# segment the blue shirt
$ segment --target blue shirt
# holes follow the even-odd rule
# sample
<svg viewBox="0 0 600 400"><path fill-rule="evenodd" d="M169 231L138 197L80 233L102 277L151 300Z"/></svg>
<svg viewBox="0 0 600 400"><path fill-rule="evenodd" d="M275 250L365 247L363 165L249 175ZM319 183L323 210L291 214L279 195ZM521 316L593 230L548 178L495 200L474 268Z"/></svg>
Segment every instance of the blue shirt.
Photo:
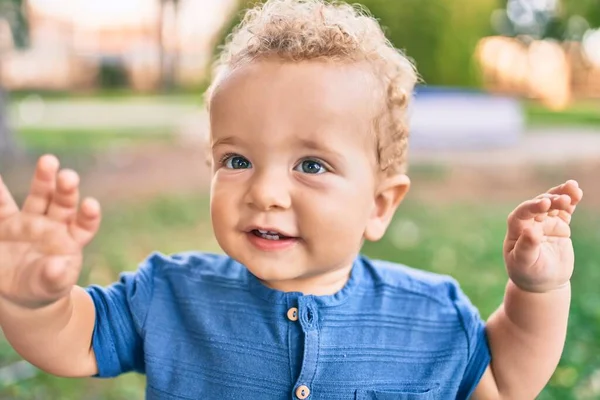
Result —
<svg viewBox="0 0 600 400"><path fill-rule="evenodd" d="M329 399L404 399L414 400L437 399L466 399L477 385L490 360L484 325L477 311L451 278L408 268L400 265L360 257L355 261L349 281L341 291L331 296L315 296L292 292L284 293L266 287L244 267L227 256L197 253L185 253L171 256L153 254L133 273L123 273L120 281L107 288L92 286L87 288L96 306L96 323L93 336L93 346L97 359L100 377L113 377L129 371L137 371L147 375L147 399Z"/></svg>

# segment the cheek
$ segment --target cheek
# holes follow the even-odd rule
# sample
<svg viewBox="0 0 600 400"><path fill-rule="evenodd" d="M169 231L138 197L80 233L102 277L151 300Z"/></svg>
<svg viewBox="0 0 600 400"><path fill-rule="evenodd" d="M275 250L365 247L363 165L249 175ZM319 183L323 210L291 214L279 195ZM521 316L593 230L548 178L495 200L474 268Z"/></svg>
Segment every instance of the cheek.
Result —
<svg viewBox="0 0 600 400"><path fill-rule="evenodd" d="M210 201L210 212L215 230L232 220L237 209L236 205L238 201L240 193L240 186L232 184L226 180L220 179L216 176L211 184Z"/></svg>
<svg viewBox="0 0 600 400"><path fill-rule="evenodd" d="M347 198L323 208L320 220L329 222L328 224L324 224L327 230L333 230L338 232L338 234L345 234L350 232L348 231L360 231L360 235L366 224L368 214L366 204L355 197L353 198Z"/></svg>
<svg viewBox="0 0 600 400"><path fill-rule="evenodd" d="M349 182L344 180L330 185L325 189L312 192L303 199L302 214L306 217L299 217L306 219L311 229L326 235L335 235L335 237L356 237L361 238L365 228L368 217L372 208L373 199L369 185L356 181Z"/></svg>
<svg viewBox="0 0 600 400"><path fill-rule="evenodd" d="M249 176L249 170L239 171L232 171L218 170L213 176L211 183L211 199L214 199L217 203L236 201L234 200L243 195L245 184Z"/></svg>

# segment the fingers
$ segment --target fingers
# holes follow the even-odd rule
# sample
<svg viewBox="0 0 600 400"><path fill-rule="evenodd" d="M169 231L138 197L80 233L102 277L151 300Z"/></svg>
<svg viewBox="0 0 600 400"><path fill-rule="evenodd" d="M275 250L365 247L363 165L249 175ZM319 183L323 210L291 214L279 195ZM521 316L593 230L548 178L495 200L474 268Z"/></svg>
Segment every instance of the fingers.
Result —
<svg viewBox="0 0 600 400"><path fill-rule="evenodd" d="M66 223L70 223L76 218L78 205L80 196L79 189L79 177L77 173L71 170L63 170L59 172L59 161L53 155L47 155L40 158L38 163L29 194L27 197L23 206L23 212L28 213L46 215L51 219L58 222Z"/></svg>
<svg viewBox="0 0 600 400"><path fill-rule="evenodd" d="M19 212L19 209L8 189L4 183L0 175L0 221L9 217Z"/></svg>
<svg viewBox="0 0 600 400"><path fill-rule="evenodd" d="M578 182L574 180L569 180L564 183L558 186L552 188L545 194L564 195L569 196L571 200L571 204L572 208L565 210L571 213L574 211L576 205L582 200L583 196L583 192L579 186Z"/></svg>
<svg viewBox="0 0 600 400"><path fill-rule="evenodd" d="M99 203L94 199L88 198L83 201L75 219L70 224L69 229L72 237L83 246L89 243L95 235L99 228L101 219L101 212Z"/></svg>
<svg viewBox="0 0 600 400"><path fill-rule="evenodd" d="M509 217L509 222L512 221L516 222L517 220L521 220L521 221L533 219L544 213L548 212L552 204L552 200L548 198L537 198L535 199L528 200L522 203L513 211Z"/></svg>
<svg viewBox="0 0 600 400"><path fill-rule="evenodd" d="M508 236L511 240L519 238L524 230L531 225L532 221L542 222L548 216L552 216L556 213L564 212L561 218L566 219L567 224L570 220L570 214L566 211L572 207L571 202L571 198L567 195L560 195L547 193L534 199L528 200L522 203L509 215L508 222Z"/></svg>
<svg viewBox="0 0 600 400"><path fill-rule="evenodd" d="M23 206L22 211L26 213L39 214L44 214L47 210L51 200L55 188L56 180L56 175L59 168L59 162L57 158L51 155L46 155L39 159L31 186L30 192L25 201Z"/></svg>
<svg viewBox="0 0 600 400"><path fill-rule="evenodd" d="M566 223L570 222L572 209L574 209L571 197L565 194L560 195L546 193L537 197L540 199L546 199L550 200L550 206L546 214L541 214L535 217L537 221L541 221L547 216L559 216L564 219Z"/></svg>
<svg viewBox="0 0 600 400"><path fill-rule="evenodd" d="M79 201L79 176L74 171L68 170L63 170L58 174L55 193L52 195L50 204L48 208L47 215L49 218L58 222L69 223L73 220L77 212L77 208Z"/></svg>
<svg viewBox="0 0 600 400"><path fill-rule="evenodd" d="M569 180L558 186L552 188L547 192L537 197L539 198L557 196L568 196L569 199L566 208L562 202L559 207L554 207L549 211L547 215L553 217L557 216L567 223L570 223L572 215L574 212L578 203L583 199L583 192L579 187L578 181L573 180Z"/></svg>

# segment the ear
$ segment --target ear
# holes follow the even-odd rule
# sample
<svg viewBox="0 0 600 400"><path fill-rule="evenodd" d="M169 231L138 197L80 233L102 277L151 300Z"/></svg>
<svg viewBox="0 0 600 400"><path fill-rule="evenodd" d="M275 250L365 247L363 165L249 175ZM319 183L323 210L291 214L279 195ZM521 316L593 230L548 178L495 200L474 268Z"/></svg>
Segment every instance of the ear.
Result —
<svg viewBox="0 0 600 400"><path fill-rule="evenodd" d="M398 174L381 179L375 196L374 207L366 226L364 236L366 240L373 241L381 240L386 231L388 226L392 219L397 208L404 198L410 187L410 179L405 174Z"/></svg>

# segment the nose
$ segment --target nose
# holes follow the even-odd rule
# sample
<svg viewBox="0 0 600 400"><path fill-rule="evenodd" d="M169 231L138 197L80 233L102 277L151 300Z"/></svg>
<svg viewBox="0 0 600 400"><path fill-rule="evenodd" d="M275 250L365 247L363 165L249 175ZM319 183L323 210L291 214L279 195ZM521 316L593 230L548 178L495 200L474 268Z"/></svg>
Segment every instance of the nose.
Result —
<svg viewBox="0 0 600 400"><path fill-rule="evenodd" d="M291 205L291 197L289 189L289 179L287 174L279 173L273 170L263 170L255 169L246 197L246 203L257 210L264 211L268 211L280 209L288 209Z"/></svg>

